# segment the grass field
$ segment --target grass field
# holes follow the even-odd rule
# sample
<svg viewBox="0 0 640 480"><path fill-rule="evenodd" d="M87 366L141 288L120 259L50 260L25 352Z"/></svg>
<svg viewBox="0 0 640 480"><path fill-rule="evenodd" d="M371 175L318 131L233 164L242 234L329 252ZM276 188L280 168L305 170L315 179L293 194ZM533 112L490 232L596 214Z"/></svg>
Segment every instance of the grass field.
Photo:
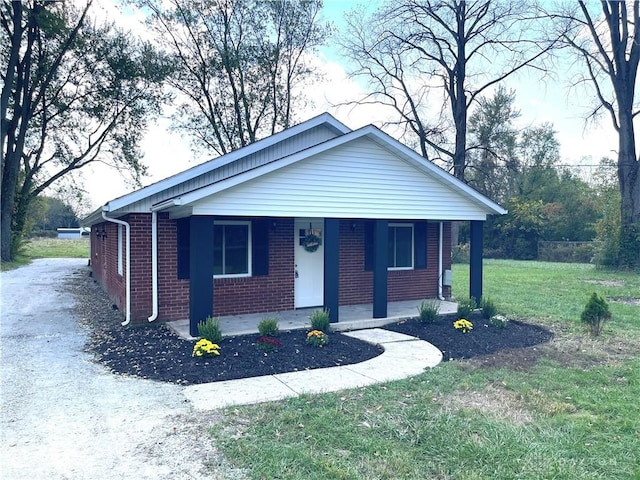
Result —
<svg viewBox="0 0 640 480"><path fill-rule="evenodd" d="M27 264L33 259L40 258L88 258L89 254L89 240L87 236L80 239L35 238L25 241L14 261L9 263L5 262L2 263L2 270L14 268Z"/></svg>
<svg viewBox="0 0 640 480"><path fill-rule="evenodd" d="M256 406L228 409L223 424L212 426L211 435L230 461L249 470L251 478L309 479L640 479L640 305L610 302L613 318L599 338L592 339L577 319L592 291L613 299L640 299L640 276L632 273L599 271L588 265L503 261L485 261L485 293L497 303L503 313L552 328L557 336L551 343L529 351L524 362L522 352L508 353L490 364L477 361L445 363L415 378L371 387ZM454 266L454 294L464 296L468 290L468 266Z"/></svg>

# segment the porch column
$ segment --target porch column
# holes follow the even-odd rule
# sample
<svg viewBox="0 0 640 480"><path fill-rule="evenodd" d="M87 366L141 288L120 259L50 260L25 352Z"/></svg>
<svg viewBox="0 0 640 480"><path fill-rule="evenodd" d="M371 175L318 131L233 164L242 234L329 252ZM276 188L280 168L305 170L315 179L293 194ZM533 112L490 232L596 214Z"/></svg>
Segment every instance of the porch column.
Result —
<svg viewBox="0 0 640 480"><path fill-rule="evenodd" d="M324 307L329 313L330 322L334 323L339 321L339 220L334 218L325 218L324 223L324 297L323 301Z"/></svg>
<svg viewBox="0 0 640 480"><path fill-rule="evenodd" d="M386 318L387 316L388 257L388 220L376 220L374 224L374 259L373 282L373 318Z"/></svg>
<svg viewBox="0 0 640 480"><path fill-rule="evenodd" d="M469 296L474 298L479 306L481 300L483 291L483 232L484 221L470 221L470 275Z"/></svg>
<svg viewBox="0 0 640 480"><path fill-rule="evenodd" d="M198 336L198 330L197 325L213 314L213 303L214 241L214 221L212 216L191 216L190 221L189 259L190 273L189 302L190 320L190 336Z"/></svg>

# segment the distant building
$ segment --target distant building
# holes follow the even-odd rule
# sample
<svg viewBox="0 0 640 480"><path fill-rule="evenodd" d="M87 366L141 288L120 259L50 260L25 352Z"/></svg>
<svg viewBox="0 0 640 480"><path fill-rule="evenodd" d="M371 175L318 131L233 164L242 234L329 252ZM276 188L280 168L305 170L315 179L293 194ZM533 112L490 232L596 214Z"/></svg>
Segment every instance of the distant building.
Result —
<svg viewBox="0 0 640 480"><path fill-rule="evenodd" d="M79 239L84 236L90 236L90 228L84 227L79 227L75 228L57 228L57 239Z"/></svg>

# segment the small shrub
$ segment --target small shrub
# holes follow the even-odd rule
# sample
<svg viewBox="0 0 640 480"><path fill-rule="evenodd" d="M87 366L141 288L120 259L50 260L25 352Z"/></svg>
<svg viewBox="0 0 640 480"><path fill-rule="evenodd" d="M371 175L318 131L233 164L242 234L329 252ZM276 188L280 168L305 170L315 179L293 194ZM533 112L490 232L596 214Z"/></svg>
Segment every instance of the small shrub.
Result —
<svg viewBox="0 0 640 480"><path fill-rule="evenodd" d="M311 329L315 331L315 330L320 331L325 333L330 331L330 323L329 314L328 310L315 310L309 317L311 325Z"/></svg>
<svg viewBox="0 0 640 480"><path fill-rule="evenodd" d="M459 319L454 322L453 325L455 329L463 333L463 334L466 333L470 332L473 328L473 324L469 321L465 319Z"/></svg>
<svg viewBox="0 0 640 480"><path fill-rule="evenodd" d="M258 332L263 336L269 336L274 337L278 335L279 333L278 319L276 318L265 317L258 325Z"/></svg>
<svg viewBox="0 0 640 480"><path fill-rule="evenodd" d="M472 298L462 298L458 300L457 315L457 319L463 319L469 316L476 308L477 304L475 298L471 297Z"/></svg>
<svg viewBox="0 0 640 480"><path fill-rule="evenodd" d="M213 318L208 316L205 321L198 323L197 327L199 337L208 340L213 343L218 343L222 340L223 336L221 331L220 322L220 318Z"/></svg>
<svg viewBox="0 0 640 480"><path fill-rule="evenodd" d="M195 343L192 354L193 357L199 357L220 356L220 351L219 353L220 348L217 344L210 341L204 338L202 338Z"/></svg>
<svg viewBox="0 0 640 480"><path fill-rule="evenodd" d="M494 302L490 298L486 297L482 297L480 305L483 319L489 319L497 314L497 308Z"/></svg>
<svg viewBox="0 0 640 480"><path fill-rule="evenodd" d="M309 332L308 331L306 339L306 343L315 347L321 348L328 343L328 337L326 333L320 330L313 330Z"/></svg>
<svg viewBox="0 0 640 480"><path fill-rule="evenodd" d="M437 320L439 312L439 304L435 301L427 301L425 300L417 307L420 321L424 323L433 323Z"/></svg>
<svg viewBox="0 0 640 480"><path fill-rule="evenodd" d="M255 346L259 350L266 353L276 352L281 347L281 343L276 337L267 335L262 335L257 338Z"/></svg>
<svg viewBox="0 0 640 480"><path fill-rule="evenodd" d="M489 321L492 326L496 327L501 329L506 327L508 323L508 318L502 315L494 315L490 317Z"/></svg>
<svg viewBox="0 0 640 480"><path fill-rule="evenodd" d="M608 304L604 298L600 297L594 292L589 299L581 315L581 321L589 325L592 336L598 336L600 333L605 321L611 318L611 315Z"/></svg>

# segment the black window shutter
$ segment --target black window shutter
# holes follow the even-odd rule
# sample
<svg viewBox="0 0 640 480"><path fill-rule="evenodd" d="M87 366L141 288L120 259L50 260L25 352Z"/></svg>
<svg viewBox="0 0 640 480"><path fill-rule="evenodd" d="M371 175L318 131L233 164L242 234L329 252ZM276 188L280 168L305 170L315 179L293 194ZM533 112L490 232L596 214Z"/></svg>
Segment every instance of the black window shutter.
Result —
<svg viewBox="0 0 640 480"><path fill-rule="evenodd" d="M257 276L269 275L269 229L270 221L267 219L257 219L252 222L252 275Z"/></svg>
<svg viewBox="0 0 640 480"><path fill-rule="evenodd" d="M190 275L190 221L189 216L185 218L181 218L177 220L177 275L178 279L189 279Z"/></svg>
<svg viewBox="0 0 640 480"><path fill-rule="evenodd" d="M364 226L364 265L365 271L372 271L374 266L374 221L365 221Z"/></svg>
<svg viewBox="0 0 640 480"><path fill-rule="evenodd" d="M419 221L414 223L414 268L419 269L427 268L427 221Z"/></svg>

